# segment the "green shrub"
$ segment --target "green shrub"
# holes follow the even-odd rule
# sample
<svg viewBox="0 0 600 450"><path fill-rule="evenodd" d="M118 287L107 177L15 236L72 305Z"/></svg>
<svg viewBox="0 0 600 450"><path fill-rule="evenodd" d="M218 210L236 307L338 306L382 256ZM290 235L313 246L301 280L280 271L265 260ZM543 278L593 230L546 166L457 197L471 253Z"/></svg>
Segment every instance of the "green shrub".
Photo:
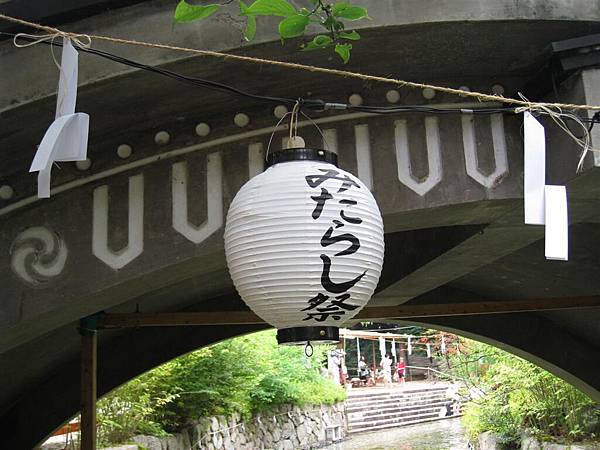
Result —
<svg viewBox="0 0 600 450"><path fill-rule="evenodd" d="M238 413L247 418L258 412L263 412L280 405L330 404L344 400L346 391L318 373L320 363L329 349L323 345L315 347L313 357L305 358L303 348L277 345L274 331L266 331L232 339L178 358L152 370L115 390L100 401L98 409L99 427L99 439L104 444L122 442L137 433L159 435L176 431L202 417Z"/></svg>
<svg viewBox="0 0 600 450"><path fill-rule="evenodd" d="M453 357L451 363L454 372L485 392L485 396L468 403L465 409L464 422L468 433L471 438L484 431L491 431L497 434L505 445L509 447L517 444L523 429L530 429L538 438L574 441L596 437L600 431L600 415L597 403L571 385L541 368L506 352L480 343L466 342L467 351Z"/></svg>
<svg viewBox="0 0 600 450"><path fill-rule="evenodd" d="M487 396L482 400L472 402L466 406L463 421L468 437L472 441L476 441L478 435L484 432L490 431L497 435L499 443L506 448L517 448L520 440L520 422L513 414L505 400L496 395Z"/></svg>
<svg viewBox="0 0 600 450"><path fill-rule="evenodd" d="M98 404L97 410L98 424L98 440L101 445L123 442L136 433L151 434L158 436L166 434L161 425L151 420L154 414L153 405L156 401L150 401L147 388L148 376L143 376L128 383L104 397Z"/></svg>

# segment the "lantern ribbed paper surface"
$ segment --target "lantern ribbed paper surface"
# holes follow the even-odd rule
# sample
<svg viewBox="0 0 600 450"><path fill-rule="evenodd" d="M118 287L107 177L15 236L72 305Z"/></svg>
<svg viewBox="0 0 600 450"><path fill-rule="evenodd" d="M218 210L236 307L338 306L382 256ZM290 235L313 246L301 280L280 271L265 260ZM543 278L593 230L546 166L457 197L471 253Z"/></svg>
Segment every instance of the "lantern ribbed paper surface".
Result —
<svg viewBox="0 0 600 450"><path fill-rule="evenodd" d="M355 177L332 164L320 161L290 161L276 164L250 180L240 189L229 209L225 231L225 247L227 262L234 284L245 303L261 318L280 330L302 327L337 327L355 315L370 299L379 280L383 261L384 248L382 219L376 203L369 189Z"/></svg>

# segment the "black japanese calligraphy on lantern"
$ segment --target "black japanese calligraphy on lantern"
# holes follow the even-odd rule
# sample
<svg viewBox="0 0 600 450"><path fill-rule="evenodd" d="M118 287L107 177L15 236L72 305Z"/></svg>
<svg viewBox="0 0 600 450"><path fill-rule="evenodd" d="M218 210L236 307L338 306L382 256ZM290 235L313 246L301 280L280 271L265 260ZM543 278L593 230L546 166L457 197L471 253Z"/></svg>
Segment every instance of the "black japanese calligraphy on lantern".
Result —
<svg viewBox="0 0 600 450"><path fill-rule="evenodd" d="M328 189L321 188L321 194L317 196L311 196L311 199L317 203L312 213L312 216L314 220L318 219L320 217L324 207L327 200L333 199L333 196L326 190Z"/></svg>
<svg viewBox="0 0 600 450"><path fill-rule="evenodd" d="M333 227L329 227L329 228L322 237L320 242L322 247L327 247L333 244L341 242L348 242L350 245L345 249L335 254L335 256L339 256L348 255L355 253L360 247L360 242L357 237L350 233L345 233L335 236L333 235L334 229Z"/></svg>
<svg viewBox="0 0 600 450"><path fill-rule="evenodd" d="M321 323L329 319L339 320L348 312L356 310L359 306L351 303L351 294L347 292L365 277L366 271L352 279L341 281L335 281L331 279L331 268L345 256L354 254L360 249L361 245L359 238L352 233L341 230L346 224L356 225L361 224L363 220L351 209L359 203L345 194L337 200L336 196L354 188L361 189L360 185L346 174L342 174L337 170L329 168L318 168L319 173L307 175L305 179L309 187L315 189L320 189L320 193L316 193L309 198L316 203L311 215L313 220L320 220L325 208L339 208L339 219L333 219L329 225L325 224L324 232L320 240L320 244L324 251L320 256L322 264L321 285L324 292L319 292L313 297L307 301L308 305L301 311L306 311L307 315L303 321L313 320ZM348 244L345 248L330 256L326 252L331 245L341 243ZM322 184L327 183L329 188L337 187L337 192L333 193Z"/></svg>
<svg viewBox="0 0 600 450"><path fill-rule="evenodd" d="M346 222L354 224L358 224L362 223L362 219L358 217L355 217L347 216L345 210L342 210L340 213L341 218L345 220ZM357 204L356 200L343 199L339 201L340 204L353 206Z"/></svg>
<svg viewBox="0 0 600 450"><path fill-rule="evenodd" d="M310 311L304 321L313 319L319 322L326 321L330 316L335 320L339 320L341 316L345 314L345 311L353 311L359 307L356 305L346 304L345 301L350 298L350 294L343 294L335 297L335 299L331 300L329 306L321 307L319 306L321 305L330 299L330 296L319 293L316 296L309 300L309 306L301 310L304 311Z"/></svg>
<svg viewBox="0 0 600 450"><path fill-rule="evenodd" d="M321 254L320 257L323 263L323 268L321 278L321 283L324 289L332 293L342 293L347 291L352 288L355 284L359 282L366 273L366 270L362 274L351 280L339 283L333 282L330 277L331 261L332 261L327 255Z"/></svg>
<svg viewBox="0 0 600 450"><path fill-rule="evenodd" d="M328 180L338 180L342 182L337 192L340 193L345 191L353 187L360 188L360 185L358 184L347 175L340 176L339 171L331 169L319 169L319 171L323 172L322 174L312 175L307 175L305 178L308 184L311 188L315 188L319 186L324 182Z"/></svg>

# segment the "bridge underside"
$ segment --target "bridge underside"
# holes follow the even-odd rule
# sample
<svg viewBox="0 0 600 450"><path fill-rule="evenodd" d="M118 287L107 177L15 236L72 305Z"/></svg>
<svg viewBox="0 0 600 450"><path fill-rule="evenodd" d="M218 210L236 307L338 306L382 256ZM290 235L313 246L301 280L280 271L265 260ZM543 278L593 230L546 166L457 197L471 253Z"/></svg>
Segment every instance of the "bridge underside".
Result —
<svg viewBox="0 0 600 450"><path fill-rule="evenodd" d="M0 276L3 300L0 305L0 430L7 448L29 449L79 410L79 319L99 312L240 311L247 309L235 293L225 265L222 237L224 213L239 187L259 170L275 119L272 106L193 88L140 71L129 72L86 55L81 57L83 85L79 91L78 110L91 114L89 168L66 163L53 171L53 198L39 202L35 197L36 177L26 175L36 145L54 116L55 97L49 95L56 80L49 75L37 85L28 79L16 86L2 79L0 141L7 162L0 168L0 185L11 186L13 193L0 201ZM386 255L381 283L369 306L413 305L589 296L600 296L600 207L600 171L590 156L582 174L575 174L579 151L565 135L547 122L547 182L568 186L570 255L568 263L544 259L544 227L523 225L523 165L520 115L477 116L404 114L389 116L313 114L330 146L337 150L343 168L356 174L371 187L383 213L386 232ZM409 24L394 16L376 15L394 1L373 0L371 28L363 30L348 69L489 92L492 85L502 85L509 96L544 84L548 66L547 45L554 41L600 32L600 18L586 10L572 18L558 8L520 10L475 8L451 20L416 18ZM422 319L412 322L450 331L502 347L557 374L600 401L600 382L596 366L600 345L600 309L578 309ZM235 85L251 92L294 98L301 96L344 102L353 92L361 95L365 104L383 105L392 86L196 57L177 60L165 55L112 46L108 50L156 64L163 63L172 70ZM100 332L98 354L98 390L99 396L141 373L186 352L232 337L262 329L267 325L220 325L216 326L124 329ZM164 24L173 6L165 2L147 2L96 20L86 19L72 26L80 31L114 31L131 20L133 33L143 33L150 24ZM323 54L296 52L293 45L282 46L267 34L255 45L241 48L229 33L220 43L208 42L208 47L323 66ZM556 93L563 102L600 103L600 73L594 68L571 73L556 85ZM52 61L38 48L17 51L4 42L5 58L21 61L9 70L24 74L36 65L53 75ZM401 89L399 104L468 103L467 99L441 94L426 100L421 92ZM321 146L320 133L307 124L302 130L307 141ZM195 35L177 29L174 38L192 45ZM241 128L232 121L239 112L248 116L250 124ZM218 22L207 25L209 30L232 32ZM434 0L420 6L433 15L437 7ZM279 146L284 134L276 133L273 141ZM546 92L545 100L555 100L555 93Z"/></svg>

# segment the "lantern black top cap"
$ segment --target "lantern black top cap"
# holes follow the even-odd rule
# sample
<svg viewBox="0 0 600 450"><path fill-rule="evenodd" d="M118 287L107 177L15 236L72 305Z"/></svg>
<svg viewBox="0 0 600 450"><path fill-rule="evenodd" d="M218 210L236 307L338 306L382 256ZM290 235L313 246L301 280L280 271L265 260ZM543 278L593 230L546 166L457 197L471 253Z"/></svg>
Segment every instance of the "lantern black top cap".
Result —
<svg viewBox="0 0 600 450"><path fill-rule="evenodd" d="M292 148L288 149L279 150L269 153L267 160L267 168L278 163L303 160L320 161L333 164L337 167L338 163L337 154L328 150L303 148Z"/></svg>

